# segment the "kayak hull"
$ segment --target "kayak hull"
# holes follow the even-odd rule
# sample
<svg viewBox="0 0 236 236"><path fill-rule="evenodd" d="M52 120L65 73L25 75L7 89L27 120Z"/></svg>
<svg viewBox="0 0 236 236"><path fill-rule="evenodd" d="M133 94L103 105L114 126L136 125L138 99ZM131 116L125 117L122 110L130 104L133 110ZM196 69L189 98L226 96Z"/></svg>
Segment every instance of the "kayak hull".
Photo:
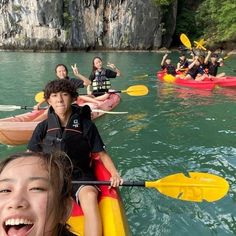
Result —
<svg viewBox="0 0 236 236"><path fill-rule="evenodd" d="M215 82L218 86L228 88L236 88L236 77L232 76L224 76L226 77L216 78L214 80Z"/></svg>
<svg viewBox="0 0 236 236"><path fill-rule="evenodd" d="M99 204L99 208L102 220L103 228L103 236L126 236L130 235L129 227L128 226L127 219L125 215L123 205L118 189L111 188L110 190L108 186L100 186L101 192L98 200ZM72 213L68 223L71 227L71 231L77 235L84 236L84 218L83 213L79 205L74 202L74 205ZM100 160L96 160L94 164L96 176L97 180L110 180L110 175L103 165Z"/></svg>
<svg viewBox="0 0 236 236"><path fill-rule="evenodd" d="M158 72L157 73L157 78L158 78L163 82L172 83L181 86L193 88L198 89L211 90L215 88L216 86L228 88L236 88L236 77L232 76L227 76L218 78L216 77L209 77L211 78L206 77L203 81L187 80L186 80L183 78L177 78L171 75L167 75L165 72L161 71L160 71Z"/></svg>
<svg viewBox="0 0 236 236"><path fill-rule="evenodd" d="M27 144L30 139L34 130L38 123L45 119L46 119L47 115L44 115L44 110L33 110L32 112L28 112L23 114L6 118L0 119L0 143L13 146ZM119 104L120 100L120 96L117 94L111 94L108 99L104 100L99 107L92 103L85 102L80 99L77 100L77 104L81 106L85 105L89 105L92 109L96 108L97 109L109 111L115 108ZM105 114L106 113L100 112L92 112L92 119L95 119Z"/></svg>
<svg viewBox="0 0 236 236"><path fill-rule="evenodd" d="M192 88L197 89L209 90L213 90L214 89L216 85L215 82L210 80L204 81L187 80L183 78L177 78L173 76L169 75L162 71L158 71L160 72L157 72L157 79L158 77L160 81L168 83L172 83L180 86Z"/></svg>

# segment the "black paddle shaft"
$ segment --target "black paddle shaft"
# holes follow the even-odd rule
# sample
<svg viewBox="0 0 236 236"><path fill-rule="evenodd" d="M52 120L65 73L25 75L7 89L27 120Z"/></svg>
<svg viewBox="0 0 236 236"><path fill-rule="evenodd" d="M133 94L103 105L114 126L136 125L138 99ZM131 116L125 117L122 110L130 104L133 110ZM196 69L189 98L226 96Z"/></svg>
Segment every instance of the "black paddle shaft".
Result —
<svg viewBox="0 0 236 236"><path fill-rule="evenodd" d="M72 184L88 185L110 185L111 183L111 181L72 181ZM119 186L136 186L145 187L145 181L126 181L121 185Z"/></svg>

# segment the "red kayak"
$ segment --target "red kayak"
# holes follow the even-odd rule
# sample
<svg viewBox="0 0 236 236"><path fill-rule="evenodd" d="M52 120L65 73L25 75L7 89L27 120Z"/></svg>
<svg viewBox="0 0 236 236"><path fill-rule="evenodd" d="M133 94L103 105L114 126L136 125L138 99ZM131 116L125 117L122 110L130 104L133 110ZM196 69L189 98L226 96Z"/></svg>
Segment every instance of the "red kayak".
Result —
<svg viewBox="0 0 236 236"><path fill-rule="evenodd" d="M215 77L214 81L216 84L217 85L221 87L225 87L236 88L236 77L232 76L224 76L226 77L216 78Z"/></svg>
<svg viewBox="0 0 236 236"><path fill-rule="evenodd" d="M186 80L181 78L175 77L171 75L164 73L166 72L160 71L158 72L157 73L157 78L159 78L161 82L172 83L181 86L188 87L196 89L211 90L212 90L215 88L216 84L214 80L194 81L196 80Z"/></svg>
<svg viewBox="0 0 236 236"><path fill-rule="evenodd" d="M216 85L221 87L230 88L236 88L236 76L226 76L218 78L213 76L210 78L206 77L203 81L187 80L185 80L183 76L183 78L177 78L171 75L167 74L163 71L158 71L157 74L157 78L158 78L163 82L172 83L177 85L199 89L210 90L214 89Z"/></svg>

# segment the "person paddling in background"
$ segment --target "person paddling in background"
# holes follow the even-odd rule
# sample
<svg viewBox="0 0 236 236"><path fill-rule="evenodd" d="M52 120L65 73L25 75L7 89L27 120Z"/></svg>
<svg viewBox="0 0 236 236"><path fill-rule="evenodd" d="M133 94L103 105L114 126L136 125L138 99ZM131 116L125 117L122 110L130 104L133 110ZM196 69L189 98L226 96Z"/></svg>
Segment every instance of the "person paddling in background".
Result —
<svg viewBox="0 0 236 236"><path fill-rule="evenodd" d="M223 72L219 74L217 74L218 70L218 68L224 65L222 57L218 59L218 55L215 53L210 52L212 51L208 51L208 53L205 59L204 63L205 65L205 69L207 73L210 78L214 77L219 78L225 76L225 73ZM210 62L209 60L210 58Z"/></svg>
<svg viewBox="0 0 236 236"><path fill-rule="evenodd" d="M79 73L79 71L76 65L77 64L75 64L71 66L74 74L77 78L70 78L68 75L68 68L63 64L57 64L55 68L55 72L57 79L68 79L73 85L77 89L89 86L91 84L90 80L86 78L86 77ZM98 105L102 102L98 101L101 99L94 99L93 97L84 95L83 97L81 94L80 98L85 101L94 103ZM45 101L46 100L43 100L33 107L35 108L34 109L38 110Z"/></svg>
<svg viewBox="0 0 236 236"><path fill-rule="evenodd" d="M163 70L168 74L170 74L174 76L176 75L176 70L175 66L171 64L171 59L166 57L168 57L168 56L167 52L163 57L161 63L161 69Z"/></svg>
<svg viewBox="0 0 236 236"><path fill-rule="evenodd" d="M204 57L202 56L195 56L193 61L188 67L188 71L184 79L188 79L193 80L200 81L204 79L206 75L204 69Z"/></svg>
<svg viewBox="0 0 236 236"><path fill-rule="evenodd" d="M62 154L46 155L48 154L24 152L11 155L0 163L0 236L6 235L59 236L76 236L69 231L69 227L66 222L70 215L72 209L71 186L71 175L72 167L68 158Z"/></svg>
<svg viewBox="0 0 236 236"><path fill-rule="evenodd" d="M190 63L190 60L186 58L186 55L182 53L181 55L180 53L178 64L177 62L177 66L176 71L185 72L188 70L188 67Z"/></svg>
<svg viewBox="0 0 236 236"><path fill-rule="evenodd" d="M44 90L44 95L45 99L50 106L47 119L39 123L33 133L31 139L28 144L28 150L30 151L50 153L56 150L65 151L72 161L74 167L72 175L73 180L96 180L91 166L91 157L93 153L99 154L99 158L103 163L105 167L111 174L111 187L118 187L123 182L109 155L106 151L102 140L95 124L84 115L80 107L72 103L77 99L77 93L75 88L68 80L62 79L52 81L47 84ZM102 226L100 214L98 207L97 199L99 191L97 187L88 185L82 185L77 187L74 192L75 197L80 204L85 216L85 235L102 235Z"/></svg>
<svg viewBox="0 0 236 236"><path fill-rule="evenodd" d="M109 63L106 65L114 70L107 69L103 67L103 63L101 58L99 57L94 57L93 61L92 62L92 70L91 74L89 78L91 82L91 86L89 86L90 92L92 94L95 96L98 96L104 94L103 98L105 98L109 97L109 93L108 93L111 86L110 78L116 78L116 77L121 75L120 70L113 64Z"/></svg>

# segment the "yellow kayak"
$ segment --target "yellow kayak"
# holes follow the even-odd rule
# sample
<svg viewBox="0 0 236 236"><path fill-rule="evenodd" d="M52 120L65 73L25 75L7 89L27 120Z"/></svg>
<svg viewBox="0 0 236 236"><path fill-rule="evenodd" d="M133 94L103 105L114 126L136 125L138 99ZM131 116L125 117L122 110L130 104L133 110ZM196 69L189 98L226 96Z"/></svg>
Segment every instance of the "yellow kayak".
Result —
<svg viewBox="0 0 236 236"><path fill-rule="evenodd" d="M123 205L118 189L109 189L108 186L100 186L101 192L98 200L99 202L99 206L103 224L103 236L126 236L130 235L129 229L126 217L124 212ZM71 231L76 235L83 236L84 221L84 217L81 209L78 204L74 203L73 211L70 218L69 218L68 222L71 227ZM101 181L110 179L110 175L99 159L94 161L95 172L97 179Z"/></svg>

